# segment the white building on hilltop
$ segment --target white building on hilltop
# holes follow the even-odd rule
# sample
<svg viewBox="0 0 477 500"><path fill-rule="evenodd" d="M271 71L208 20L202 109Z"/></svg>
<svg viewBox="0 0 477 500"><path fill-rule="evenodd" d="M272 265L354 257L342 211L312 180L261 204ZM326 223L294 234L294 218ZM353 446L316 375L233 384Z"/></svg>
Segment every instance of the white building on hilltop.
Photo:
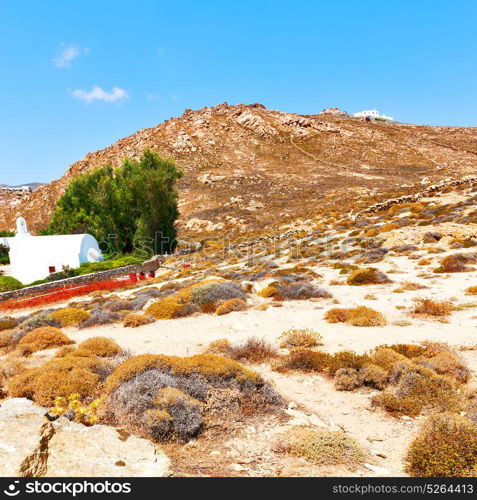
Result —
<svg viewBox="0 0 477 500"><path fill-rule="evenodd" d="M11 266L10 275L24 284L28 284L38 280L44 279L53 273L62 271L64 267L75 268L86 262L98 262L103 260L102 254L95 238L88 234L41 236L32 236L28 231L26 221L20 216L17 220L17 231L15 237L5 238L0 238L0 244L8 248Z"/></svg>
<svg viewBox="0 0 477 500"><path fill-rule="evenodd" d="M353 117L360 118L366 118L382 120L389 121L394 121L393 117L382 115L375 109L373 110L366 110L352 114Z"/></svg>

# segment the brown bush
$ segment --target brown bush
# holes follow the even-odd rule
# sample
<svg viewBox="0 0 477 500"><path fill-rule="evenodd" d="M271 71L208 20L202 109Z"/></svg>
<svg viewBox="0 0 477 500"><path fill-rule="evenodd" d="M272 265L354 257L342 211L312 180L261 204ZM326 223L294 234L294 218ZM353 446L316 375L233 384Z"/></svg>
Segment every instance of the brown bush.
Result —
<svg viewBox="0 0 477 500"><path fill-rule="evenodd" d="M434 271L438 273L453 273L471 271L473 267L469 267L468 263L475 263L477 259L475 255L471 254L455 254L444 257L440 262L440 266L436 269Z"/></svg>
<svg viewBox="0 0 477 500"><path fill-rule="evenodd" d="M231 299L227 300L218 306L215 312L218 315L223 315L227 314L231 312L239 311L243 311L247 309L247 304L244 299L236 298Z"/></svg>
<svg viewBox="0 0 477 500"><path fill-rule="evenodd" d="M54 327L44 326L35 329L29 332L21 338L18 344L23 347L28 346L28 351L33 352L58 347L74 343L74 342L59 329Z"/></svg>
<svg viewBox="0 0 477 500"><path fill-rule="evenodd" d="M0 319L0 332L7 330L13 329L17 325L17 321L15 318L7 317L3 317L1 318Z"/></svg>
<svg viewBox="0 0 477 500"><path fill-rule="evenodd" d="M386 274L379 270L375 268L368 268L364 269L358 269L354 271L348 276L347 280L347 284L355 286L367 285L380 284L390 283L391 281Z"/></svg>
<svg viewBox="0 0 477 500"><path fill-rule="evenodd" d="M351 391L361 386L363 382L358 371L353 368L341 368L337 370L334 376L334 385L337 390L342 391Z"/></svg>
<svg viewBox="0 0 477 500"><path fill-rule="evenodd" d="M81 349L89 351L95 355L101 357L112 357L117 355L121 353L122 349L119 344L111 339L104 337L99 336L97 337L92 337L86 340L79 344L78 349Z"/></svg>
<svg viewBox="0 0 477 500"><path fill-rule="evenodd" d="M462 477L475 476L477 465L477 430L474 424L466 418L452 413L443 413L430 416L423 424L419 433L409 446L405 459L405 470L410 476L419 477Z"/></svg>
<svg viewBox="0 0 477 500"><path fill-rule="evenodd" d="M327 369L329 361L331 357L329 354L324 352L306 349L299 349L291 351L286 357L285 355L280 364L277 368L279 371L294 370L323 372Z"/></svg>
<svg viewBox="0 0 477 500"><path fill-rule="evenodd" d="M7 384L9 397L25 397L34 401L43 406L51 406L55 397L67 397L72 394L79 394L81 398L92 397L97 394L101 377L98 373L102 372L107 366L97 358L67 355L61 358L55 358L38 367L29 369L22 373L11 378Z"/></svg>
<svg viewBox="0 0 477 500"><path fill-rule="evenodd" d="M371 363L366 365L360 370L359 374L362 381L364 385L375 388L375 389L382 390L386 387L388 380L388 373L384 369L377 365Z"/></svg>
<svg viewBox="0 0 477 500"><path fill-rule="evenodd" d="M370 362L370 359L368 355L360 355L352 351L345 350L334 353L329 359L327 364L330 375L334 375L340 368L350 368L354 369L358 371L364 366Z"/></svg>
<svg viewBox="0 0 477 500"><path fill-rule="evenodd" d="M445 317L451 314L455 310L455 306L449 301L435 301L427 298L416 299L416 303L412 311L414 314L418 315L434 317Z"/></svg>
<svg viewBox="0 0 477 500"><path fill-rule="evenodd" d="M146 325L154 322L154 318L148 314L130 313L124 318L123 326L128 327L135 328Z"/></svg>
<svg viewBox="0 0 477 500"><path fill-rule="evenodd" d="M346 309L340 308L335 308L328 311L325 315L325 319L330 323L345 322L353 326L363 327L378 326L384 326L387 322L385 316L381 313L365 306L358 306L358 307Z"/></svg>

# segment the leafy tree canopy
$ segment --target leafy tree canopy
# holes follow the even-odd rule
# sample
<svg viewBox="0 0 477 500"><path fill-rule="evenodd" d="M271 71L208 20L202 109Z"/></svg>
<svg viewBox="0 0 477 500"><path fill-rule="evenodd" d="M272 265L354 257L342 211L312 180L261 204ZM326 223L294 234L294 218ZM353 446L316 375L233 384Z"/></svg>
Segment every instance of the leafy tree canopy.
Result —
<svg viewBox="0 0 477 500"><path fill-rule="evenodd" d="M99 241L113 241L113 250L130 253L136 249L152 251L156 253L173 251L176 233L174 224L179 214L177 206L178 196L175 184L182 175L172 161L164 159L147 149L138 160L125 159L119 169L108 165L77 177L69 186L57 203L57 208L53 214L50 224L43 234L91 234ZM162 241L158 245L158 237Z"/></svg>

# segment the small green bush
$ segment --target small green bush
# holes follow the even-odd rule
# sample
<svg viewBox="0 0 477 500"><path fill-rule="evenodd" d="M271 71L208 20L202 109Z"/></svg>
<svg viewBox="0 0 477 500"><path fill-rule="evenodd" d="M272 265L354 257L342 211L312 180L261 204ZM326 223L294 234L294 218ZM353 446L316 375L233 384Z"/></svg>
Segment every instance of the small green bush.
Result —
<svg viewBox="0 0 477 500"><path fill-rule="evenodd" d="M23 284L18 280L12 277L8 276L0 276L0 293L17 290L23 288Z"/></svg>

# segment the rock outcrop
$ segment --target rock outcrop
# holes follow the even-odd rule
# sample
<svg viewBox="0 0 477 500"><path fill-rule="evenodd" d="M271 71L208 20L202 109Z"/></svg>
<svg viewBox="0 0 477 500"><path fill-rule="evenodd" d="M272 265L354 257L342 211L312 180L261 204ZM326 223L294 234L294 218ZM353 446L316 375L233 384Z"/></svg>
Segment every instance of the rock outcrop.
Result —
<svg viewBox="0 0 477 500"><path fill-rule="evenodd" d="M44 418L44 409L37 406L29 400L21 398L12 398L1 403L0 410L0 476L41 477L89 477L93 476L114 477L163 477L171 475L169 459L164 452L150 441L132 436L119 429L102 425L97 425L89 427L72 422L62 417L52 423Z"/></svg>

